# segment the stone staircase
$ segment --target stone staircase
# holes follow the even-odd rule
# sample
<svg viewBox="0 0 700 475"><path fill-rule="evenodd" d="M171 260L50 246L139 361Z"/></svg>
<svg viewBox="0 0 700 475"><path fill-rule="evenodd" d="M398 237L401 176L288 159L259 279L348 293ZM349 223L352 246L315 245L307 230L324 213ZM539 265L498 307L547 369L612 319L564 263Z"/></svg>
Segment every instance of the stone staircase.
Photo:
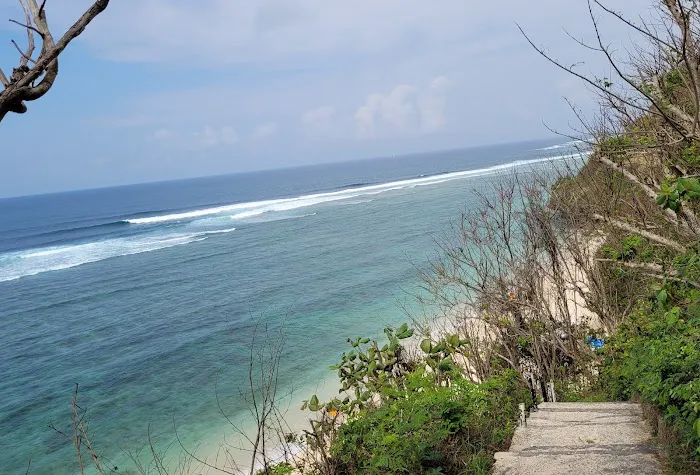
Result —
<svg viewBox="0 0 700 475"><path fill-rule="evenodd" d="M495 453L496 462L492 474L497 475L570 475L602 474L657 475L662 474L656 448L652 445L650 430L643 418L640 405L628 403L543 403L528 419L526 425L517 429L509 452Z"/></svg>

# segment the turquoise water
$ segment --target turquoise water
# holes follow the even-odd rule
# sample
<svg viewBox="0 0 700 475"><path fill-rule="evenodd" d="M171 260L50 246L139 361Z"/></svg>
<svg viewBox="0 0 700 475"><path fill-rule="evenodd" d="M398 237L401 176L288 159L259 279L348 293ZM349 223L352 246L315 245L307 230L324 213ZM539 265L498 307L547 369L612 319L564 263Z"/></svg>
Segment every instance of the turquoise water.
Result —
<svg viewBox="0 0 700 475"><path fill-rule="evenodd" d="M245 386L249 342L256 321L262 319L272 331L283 328L287 338L280 370L280 386L302 398L324 386L323 378L334 376L326 368L336 361L350 335L378 336L384 327L407 320L398 302L408 301L417 288L416 266L423 266L451 220L472 203L472 190L484 190L516 169L522 172L551 165L543 159L560 157L572 151L548 141L259 173L0 200L0 473L23 473L30 458L33 474L75 474L74 449L46 425L50 422L64 428L69 422L72 387L77 382L100 450L126 473L128 465L121 450L143 444L149 423L164 443L173 440L173 421L188 447L216 445L229 429L216 401L217 391L227 412L236 420L246 422L246 407L237 392Z"/></svg>

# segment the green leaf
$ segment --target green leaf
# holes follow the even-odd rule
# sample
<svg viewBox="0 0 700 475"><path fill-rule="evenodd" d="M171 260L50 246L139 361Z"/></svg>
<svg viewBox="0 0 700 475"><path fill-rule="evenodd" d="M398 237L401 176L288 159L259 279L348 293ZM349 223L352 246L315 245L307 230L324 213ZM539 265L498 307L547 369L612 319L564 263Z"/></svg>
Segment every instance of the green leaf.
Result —
<svg viewBox="0 0 700 475"><path fill-rule="evenodd" d="M458 347L460 342L459 335L455 334L448 336L447 340L450 345L454 347Z"/></svg>
<svg viewBox="0 0 700 475"><path fill-rule="evenodd" d="M680 188L681 184L685 190L689 192L693 192L700 193L700 179L692 177L694 178L678 178L678 184Z"/></svg>
<svg viewBox="0 0 700 475"><path fill-rule="evenodd" d="M666 290L665 289L661 289L661 290L657 292L656 297L657 301L662 308L666 305L668 298L668 294Z"/></svg>
<svg viewBox="0 0 700 475"><path fill-rule="evenodd" d="M315 412L319 410L320 408L319 400L317 396L315 395L314 394L308 402L308 409Z"/></svg>
<svg viewBox="0 0 700 475"><path fill-rule="evenodd" d="M667 318L667 324L669 327L673 326L679 321L680 315L680 308L678 307L674 307L666 314Z"/></svg>
<svg viewBox="0 0 700 475"><path fill-rule="evenodd" d="M442 342L432 348L431 353L435 354L443 351L446 349L446 346L444 342Z"/></svg>
<svg viewBox="0 0 700 475"><path fill-rule="evenodd" d="M438 368L442 371L448 371L453 368L453 363L451 357L447 357L440 362Z"/></svg>
<svg viewBox="0 0 700 475"><path fill-rule="evenodd" d="M430 339L425 339L421 342L420 347L423 352L427 354L431 353L432 345L432 343Z"/></svg>

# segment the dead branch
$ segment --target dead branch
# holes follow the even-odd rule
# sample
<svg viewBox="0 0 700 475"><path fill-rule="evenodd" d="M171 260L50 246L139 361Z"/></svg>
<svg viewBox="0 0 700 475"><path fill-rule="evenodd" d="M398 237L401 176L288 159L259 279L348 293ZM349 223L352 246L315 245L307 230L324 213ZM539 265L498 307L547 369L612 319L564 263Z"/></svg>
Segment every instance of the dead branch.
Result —
<svg viewBox="0 0 700 475"><path fill-rule="evenodd" d="M600 258L596 261L603 263L609 263L634 270L645 271L642 275L661 280L670 280L690 285L696 288L700 288L700 283L679 277L677 272L672 270L666 269L662 266L657 264L634 262Z"/></svg>
<svg viewBox="0 0 700 475"><path fill-rule="evenodd" d="M20 0L26 19L26 23L21 23L14 20L9 20L27 29L28 41L28 48L26 52L20 51L19 67L15 68L12 76L9 81L0 68L0 81L4 89L0 94L0 122L10 112L21 114L27 111L25 103L36 100L44 96L51 88L58 74L58 58L72 40L79 36L92 21L107 8L110 0L97 0L64 34L58 41L54 42L46 17L45 0L39 6L36 0ZM42 41L42 47L39 56L35 61L32 57L34 50L34 33L39 35ZM30 62L34 65L28 68Z"/></svg>
<svg viewBox="0 0 700 475"><path fill-rule="evenodd" d="M626 178L640 188L651 200L655 201L658 197L658 193L625 167L615 162L601 154L597 157L599 162L620 173ZM663 211L672 223L678 222L678 216L672 209L667 209Z"/></svg>
<svg viewBox="0 0 700 475"><path fill-rule="evenodd" d="M598 214L593 214L593 218L598 221L600 221L617 228L632 233L637 234L645 238L673 249L682 253L687 252L687 248L679 243L642 229L625 222L611 218L607 218Z"/></svg>
<svg viewBox="0 0 700 475"><path fill-rule="evenodd" d="M15 40L11 40L12 43L18 51L22 56L23 60L23 66L27 67L26 66L29 61L33 64L35 64L36 63L34 59L27 53L23 52Z"/></svg>

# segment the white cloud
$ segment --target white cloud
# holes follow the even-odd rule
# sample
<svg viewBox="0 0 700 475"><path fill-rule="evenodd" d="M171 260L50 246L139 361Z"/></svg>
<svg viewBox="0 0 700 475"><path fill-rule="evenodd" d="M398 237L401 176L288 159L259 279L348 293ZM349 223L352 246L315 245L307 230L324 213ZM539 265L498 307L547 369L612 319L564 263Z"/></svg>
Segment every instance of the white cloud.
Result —
<svg viewBox="0 0 700 475"><path fill-rule="evenodd" d="M239 138L233 127L227 126L223 126L220 131L220 139L223 144L234 144L238 142Z"/></svg>
<svg viewBox="0 0 700 475"><path fill-rule="evenodd" d="M355 119L357 134L360 138L372 138L386 135L403 134L427 134L437 132L443 129L446 123L446 92L450 85L450 80L441 76L434 78L427 90L422 90L415 86L404 84L396 86L388 94L376 93L369 95L365 103L355 112Z"/></svg>
<svg viewBox="0 0 700 475"><path fill-rule="evenodd" d="M231 145L239 142L239 138L233 127L229 126L215 127L208 125L203 128L203 130L194 134L194 135L202 146L209 148L216 147L222 145Z"/></svg>
<svg viewBox="0 0 700 475"><path fill-rule="evenodd" d="M111 5L78 40L94 53L113 60L164 63L161 79L144 84L143 92L122 98L106 123L117 126L203 129L206 124L232 124L239 130L262 119L274 122L280 130L291 131L308 104L326 104L315 111L321 116L303 114L301 126L306 137L383 137L390 134L430 134L447 130L470 130L480 141L504 124L503 115L518 107L526 95L537 107L527 107L534 119L510 127L519 134L547 135L539 119L552 117L553 83L563 76L534 53L512 22L519 21L538 43L552 45L555 57L582 59L562 40L561 25L578 38L590 28L578 25L587 8L559 0L486 2L403 0L358 0L352 3L315 0L251 0L244 2L225 0L121 0ZM65 4L50 11L52 17L73 20L91 0L66 0ZM459 85L448 92L449 82L443 77L431 78L440 72ZM192 74L172 75L171 64ZM124 64L121 69L126 78L135 72ZM368 142L366 155L375 153ZM610 0L614 8L623 0Z"/></svg>
<svg viewBox="0 0 700 475"><path fill-rule="evenodd" d="M335 134L335 117L336 111L334 107L326 105L306 111L301 117L301 123L306 134L310 136L329 136Z"/></svg>
<svg viewBox="0 0 700 475"><path fill-rule="evenodd" d="M160 141L164 141L169 139L173 137L173 131L169 129L165 128L160 128L153 134L153 138L156 140Z"/></svg>
<svg viewBox="0 0 700 475"><path fill-rule="evenodd" d="M463 0L443 0L436 2L421 0L357 0L350 2L319 0L251 0L245 1L217 0L121 0L110 4L107 11L98 17L80 40L87 40L90 47L103 57L123 61L174 63L180 68L207 64L216 66L272 62L282 60L307 60L313 56L333 57L343 53L376 55L392 51L398 45L413 47L428 43L432 45L460 44L464 49L478 42L484 49L502 36L523 41L512 22L517 21L526 27L535 23L537 32L560 30L566 19L573 17L580 24L580 16L586 13L585 5L557 0L541 0L533 3L520 0L503 0L499 2L470 2ZM95 0L64 0L59 7L47 8L59 31L66 29ZM608 0L612 9L629 8L630 0Z"/></svg>
<svg viewBox="0 0 700 475"><path fill-rule="evenodd" d="M253 134L253 140L263 140L272 137L276 132L277 128L275 123L267 123L256 128Z"/></svg>
<svg viewBox="0 0 700 475"><path fill-rule="evenodd" d="M446 124L447 91L453 84L445 77L441 76L435 78L431 84L428 93L421 100L419 106L421 121L421 131L425 133L433 133L442 130Z"/></svg>
<svg viewBox="0 0 700 475"><path fill-rule="evenodd" d="M418 117L415 99L416 88L406 84L396 86L392 91L385 95L378 93L371 94L367 99L366 103L358 109L355 115L358 135L364 138L375 137L385 129L394 132L405 133L414 128Z"/></svg>
<svg viewBox="0 0 700 475"><path fill-rule="evenodd" d="M229 64L272 61L288 57L306 58L310 55L332 55L338 52L363 53L379 53L417 37L449 41L465 37L465 24L473 14L474 7L463 0L446 0L438 3L421 0L357 0L353 2L330 2L322 0L254 0L243 2L224 0L201 0L194 2L179 0L122 0L109 5L109 10L95 21L101 28L91 28L85 33L91 47L104 57L123 61L174 62L186 60L180 67L200 63ZM87 6L89 0L73 0L58 14L63 23Z"/></svg>
<svg viewBox="0 0 700 475"><path fill-rule="evenodd" d="M66 156L50 179L47 171L44 181L79 187L95 186L101 178L84 172L90 153L74 155L75 144L94 148L97 155L107 148L120 165L102 181L140 181L337 160L530 138L550 135L541 123L566 132L572 114L560 95L568 95L588 114L598 110L588 91L534 53L514 24L516 20L538 45L543 45L555 57L570 63L585 61L582 72L609 73L603 58L569 40L562 29L587 42L597 40L587 17L587 2L558 0L479 2L460 0L359 0L351 2L316 0L120 0L111 4L64 53L66 62L97 70L104 65L90 57L148 65L119 64L108 67L109 75L93 78L101 88L88 87L80 99L91 107L75 104L71 85L82 72L67 65L43 113L29 121L18 119L3 144L22 143L18 134L32 135L34 126L55 116L54 108L70 102L75 111L54 127L43 145L54 156ZM95 0L65 0L46 4L53 32L60 36ZM25 150L15 147L2 156L16 157L17 171L0 182L1 193L20 192L16 176L26 176L27 189L41 186ZM629 45L629 31L601 16L601 30L619 52ZM650 1L605 0L612 9L635 17L644 13ZM278 125L275 140L253 144L254 127L269 121ZM21 6L15 1L0 1L0 17L22 19ZM151 170L143 165L156 151L178 166L164 168L158 159ZM0 46L0 56L16 61L16 52L10 43ZM16 35L22 32L16 25L0 21L0 30ZM154 138L159 127L174 131L171 137L159 142ZM307 137L339 139L333 143L300 139L295 129ZM191 158L207 146L206 164ZM234 131L245 131L246 140L229 153L239 136ZM447 88L442 79L430 80L439 74L448 77L456 86ZM377 140L351 140L360 132ZM125 87L137 78L139 87Z"/></svg>

